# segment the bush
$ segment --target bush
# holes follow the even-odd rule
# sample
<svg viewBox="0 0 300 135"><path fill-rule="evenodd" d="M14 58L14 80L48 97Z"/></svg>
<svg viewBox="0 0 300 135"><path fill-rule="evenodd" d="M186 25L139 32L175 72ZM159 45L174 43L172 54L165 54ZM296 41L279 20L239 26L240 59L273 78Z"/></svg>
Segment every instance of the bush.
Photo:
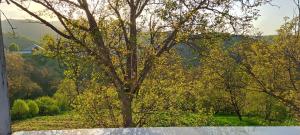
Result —
<svg viewBox="0 0 300 135"><path fill-rule="evenodd" d="M57 92L55 93L53 98L56 100L61 111L66 111L71 110L70 103L68 101L67 97L64 95L60 93Z"/></svg>
<svg viewBox="0 0 300 135"><path fill-rule="evenodd" d="M76 111L86 124L92 127L118 127L122 126L122 118L120 110L120 103L117 99L117 93L112 88L97 86L93 86L95 87L91 87L91 89L87 89L80 95L75 99L74 104L72 104L74 108L74 111ZM112 109L111 111L109 110Z"/></svg>
<svg viewBox="0 0 300 135"><path fill-rule="evenodd" d="M29 109L29 116L32 117L37 116L39 113L39 108L36 102L32 100L31 100L27 101L27 102Z"/></svg>
<svg viewBox="0 0 300 135"><path fill-rule="evenodd" d="M36 100L36 101L38 105L40 114L43 115L54 115L59 113L60 111L59 107L58 106L57 101L52 98L45 96L46 97L41 97Z"/></svg>
<svg viewBox="0 0 300 135"><path fill-rule="evenodd" d="M27 104L24 100L18 99L19 100L15 100L13 104L12 111L11 111L13 119L23 119L27 117L29 113L29 108Z"/></svg>
<svg viewBox="0 0 300 135"><path fill-rule="evenodd" d="M19 45L18 45L14 43L10 44L8 48L9 48L9 51L13 52L17 51L21 50L20 49Z"/></svg>
<svg viewBox="0 0 300 135"><path fill-rule="evenodd" d="M56 105L53 105L49 106L48 114L49 113L51 115L59 114L60 112L60 108Z"/></svg>
<svg viewBox="0 0 300 135"><path fill-rule="evenodd" d="M273 110L270 117L271 117L270 119L274 121L280 121L282 122L286 120L287 118L288 120L289 114L289 113L287 109L287 107L280 103L276 103L278 104L274 103L272 108Z"/></svg>

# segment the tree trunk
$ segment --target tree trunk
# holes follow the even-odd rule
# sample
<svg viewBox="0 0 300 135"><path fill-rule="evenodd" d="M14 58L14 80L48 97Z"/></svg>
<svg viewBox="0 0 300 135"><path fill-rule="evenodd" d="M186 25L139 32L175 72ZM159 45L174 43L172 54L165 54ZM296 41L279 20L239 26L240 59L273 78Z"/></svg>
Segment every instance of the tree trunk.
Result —
<svg viewBox="0 0 300 135"><path fill-rule="evenodd" d="M271 97L268 96L266 99L266 103L265 110L266 108L265 113L265 120L269 122L270 122L270 118L272 111L272 104Z"/></svg>
<svg viewBox="0 0 300 135"><path fill-rule="evenodd" d="M126 127L134 127L134 124L132 118L132 100L130 96L130 94L127 94L123 95L121 100L122 104L122 110L123 122L123 126Z"/></svg>
<svg viewBox="0 0 300 135"><path fill-rule="evenodd" d="M239 108L238 104L235 99L232 100L232 105L233 105L234 109L240 121L242 121L242 115L241 115L240 108ZM233 97L234 98L234 97Z"/></svg>
<svg viewBox="0 0 300 135"><path fill-rule="evenodd" d="M240 121L242 121L242 116L239 109L235 109L237 114Z"/></svg>
<svg viewBox="0 0 300 135"><path fill-rule="evenodd" d="M4 50L4 46L3 39L1 21L0 24L0 135L7 135L11 134L10 120L9 109L9 105L8 90L7 85L6 70L6 66ZM1 12L0 14L0 21L1 19Z"/></svg>
<svg viewBox="0 0 300 135"><path fill-rule="evenodd" d="M235 96L237 96L234 92L234 91L229 90L230 94L230 98L232 106L233 106L234 110L236 113L240 121L242 121L242 116L240 110L240 106L239 108L238 102L236 98L238 98Z"/></svg>

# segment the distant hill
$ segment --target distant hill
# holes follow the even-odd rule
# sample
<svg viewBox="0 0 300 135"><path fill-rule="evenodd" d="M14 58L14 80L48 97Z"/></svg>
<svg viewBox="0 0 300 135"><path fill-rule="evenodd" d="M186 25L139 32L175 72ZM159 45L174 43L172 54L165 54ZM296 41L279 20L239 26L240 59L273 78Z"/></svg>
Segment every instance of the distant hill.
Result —
<svg viewBox="0 0 300 135"><path fill-rule="evenodd" d="M8 34L11 32L11 28L7 21L5 20L2 21L5 45L7 46L12 43L14 43L19 44L21 49L25 49L34 44L38 44L38 43L45 34L57 35L55 32L45 25L32 20L18 20L10 19L11 24L15 27L16 36L11 35L13 34ZM180 46L182 47L176 48L180 50L182 55L186 57L191 58L195 57L192 53L190 49L185 46ZM226 48L231 46L235 43L239 41L241 37L239 36L235 36L233 35L230 39L225 41L224 45ZM52 22L53 25L59 28L63 28L62 27L59 22ZM265 40L270 40L270 41L275 37L273 36L263 36Z"/></svg>
<svg viewBox="0 0 300 135"><path fill-rule="evenodd" d="M56 35L57 35L55 32L48 27L43 24L37 22L32 20L16 20L12 19L8 20L10 21L14 28L17 28L14 30L16 34L14 35L13 36L11 28L7 20L3 20L2 23L4 38L4 43L6 47L10 45L11 43L15 43L19 45L21 50L25 50L29 48L34 44L38 44L38 43L45 34ZM53 22L51 23L59 28L60 28L59 22Z"/></svg>
<svg viewBox="0 0 300 135"><path fill-rule="evenodd" d="M4 43L5 47L7 47L11 44L14 43L18 44L21 50L25 50L27 49L34 44L37 44L37 42L23 36L18 35L14 35L11 33L6 33L2 34L4 35Z"/></svg>
<svg viewBox="0 0 300 135"><path fill-rule="evenodd" d="M41 38L46 34L56 35L56 33L48 27L43 24L37 22L32 20L19 20L9 19L9 20L15 29L16 34L19 36L27 38L34 41L40 41ZM10 26L6 20L4 20L2 21L3 29L3 33L5 33L12 32ZM53 25L60 27L59 22L52 22Z"/></svg>

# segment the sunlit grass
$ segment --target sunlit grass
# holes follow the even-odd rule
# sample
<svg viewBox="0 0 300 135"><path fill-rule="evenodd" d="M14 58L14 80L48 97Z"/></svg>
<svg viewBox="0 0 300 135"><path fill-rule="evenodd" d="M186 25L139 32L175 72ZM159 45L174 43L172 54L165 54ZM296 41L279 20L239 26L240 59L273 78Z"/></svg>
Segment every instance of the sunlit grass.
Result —
<svg viewBox="0 0 300 135"><path fill-rule="evenodd" d="M281 122L277 121L268 122L261 118L257 117L243 117L242 121L239 120L237 116L227 116L217 115L213 117L212 124L214 126L299 126L300 124L300 123L295 121L296 120L291 120L289 119Z"/></svg>
<svg viewBox="0 0 300 135"><path fill-rule="evenodd" d="M23 120L16 121L12 122L12 128L13 132L20 131L42 130L55 130L70 129L83 128L87 128L87 126L80 121L76 114L72 113L65 113L63 114L62 114L54 116L41 116Z"/></svg>
<svg viewBox="0 0 300 135"><path fill-rule="evenodd" d="M20 131L44 130L56 130L71 129L88 128L92 128L87 125L83 123L75 113L71 112L66 113L54 116L41 116L23 120L15 121L12 124L12 128L13 132ZM300 124L300 123L293 120L287 120L283 122L267 122L262 119L263 118L255 117L243 117L243 120L241 121L235 116L229 115L223 116L225 115L215 115L212 120L211 124L206 126L299 126Z"/></svg>

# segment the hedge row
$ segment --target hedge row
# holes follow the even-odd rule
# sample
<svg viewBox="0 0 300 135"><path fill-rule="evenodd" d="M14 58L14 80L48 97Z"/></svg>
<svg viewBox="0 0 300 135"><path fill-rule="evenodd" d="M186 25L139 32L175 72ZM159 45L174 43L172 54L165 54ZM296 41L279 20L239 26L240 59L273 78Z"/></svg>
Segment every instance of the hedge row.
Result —
<svg viewBox="0 0 300 135"><path fill-rule="evenodd" d="M50 97L41 97L35 100L26 100L18 99L14 101L11 112L12 116L12 119L15 120L33 117L40 115L55 115L60 113L60 108L57 102L57 101Z"/></svg>

